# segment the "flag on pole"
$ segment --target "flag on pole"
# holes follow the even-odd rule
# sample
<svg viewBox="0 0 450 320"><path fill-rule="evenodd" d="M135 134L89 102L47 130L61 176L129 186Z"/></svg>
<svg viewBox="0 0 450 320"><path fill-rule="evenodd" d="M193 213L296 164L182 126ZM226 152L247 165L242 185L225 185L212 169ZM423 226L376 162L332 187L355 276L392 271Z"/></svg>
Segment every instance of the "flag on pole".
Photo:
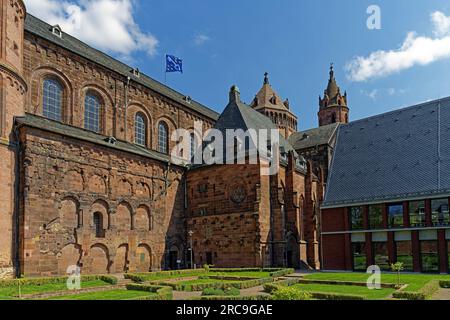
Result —
<svg viewBox="0 0 450 320"><path fill-rule="evenodd" d="M183 73L183 63L182 59L180 59L172 55L166 55L166 73L177 72Z"/></svg>

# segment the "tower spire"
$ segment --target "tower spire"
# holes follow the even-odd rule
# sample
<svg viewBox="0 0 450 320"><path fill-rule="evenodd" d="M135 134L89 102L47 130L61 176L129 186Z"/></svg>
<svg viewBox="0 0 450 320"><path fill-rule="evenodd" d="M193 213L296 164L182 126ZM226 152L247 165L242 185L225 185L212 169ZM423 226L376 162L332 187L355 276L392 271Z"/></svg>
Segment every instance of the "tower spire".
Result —
<svg viewBox="0 0 450 320"><path fill-rule="evenodd" d="M265 72L264 77L264 85L269 84L269 73L267 72Z"/></svg>

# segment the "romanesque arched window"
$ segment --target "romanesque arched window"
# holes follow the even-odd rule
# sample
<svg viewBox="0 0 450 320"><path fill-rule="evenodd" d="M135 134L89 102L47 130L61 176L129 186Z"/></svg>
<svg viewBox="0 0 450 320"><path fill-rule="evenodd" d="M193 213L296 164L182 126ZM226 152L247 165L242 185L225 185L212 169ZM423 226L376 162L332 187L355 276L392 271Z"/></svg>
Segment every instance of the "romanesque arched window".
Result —
<svg viewBox="0 0 450 320"><path fill-rule="evenodd" d="M168 127L166 123L164 122L160 122L158 128L158 151L165 154L168 154Z"/></svg>
<svg viewBox="0 0 450 320"><path fill-rule="evenodd" d="M85 99L85 104L84 125L85 129L91 131L99 133L101 132L101 125L100 121L101 113L101 104L100 99L96 95L92 93L87 93Z"/></svg>
<svg viewBox="0 0 450 320"><path fill-rule="evenodd" d="M135 143L142 146L146 146L147 144L147 127L145 118L141 113L137 113L135 117Z"/></svg>
<svg viewBox="0 0 450 320"><path fill-rule="evenodd" d="M62 121L63 97L63 87L60 82L54 79L45 79L43 85L43 116L49 119L57 121Z"/></svg>
<svg viewBox="0 0 450 320"><path fill-rule="evenodd" d="M103 238L104 236L103 216L101 213L97 212L93 214L93 216L95 231L96 237L99 238Z"/></svg>

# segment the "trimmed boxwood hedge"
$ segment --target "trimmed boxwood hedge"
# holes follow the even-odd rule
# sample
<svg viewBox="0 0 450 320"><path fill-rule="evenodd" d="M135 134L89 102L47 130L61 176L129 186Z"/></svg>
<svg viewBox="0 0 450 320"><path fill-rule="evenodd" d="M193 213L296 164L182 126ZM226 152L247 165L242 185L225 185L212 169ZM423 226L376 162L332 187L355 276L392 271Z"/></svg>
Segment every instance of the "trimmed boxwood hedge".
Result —
<svg viewBox="0 0 450 320"><path fill-rule="evenodd" d="M439 284L441 288L450 288L450 280L442 280L444 281L440 281Z"/></svg>
<svg viewBox="0 0 450 320"><path fill-rule="evenodd" d="M156 296L151 296L137 299L140 300L173 300L173 290L171 287L163 286L146 285L140 284L129 284L126 286L127 290L140 291L148 292L152 293L156 293Z"/></svg>
<svg viewBox="0 0 450 320"><path fill-rule="evenodd" d="M260 295L258 296L205 296L192 298L191 300L196 300L217 301L224 301L228 300L235 301L265 301L272 300L272 297L268 296Z"/></svg>
<svg viewBox="0 0 450 320"><path fill-rule="evenodd" d="M287 280L276 281L278 282L264 284L264 292L271 294L277 290L281 287L288 287L299 283L299 279L285 279Z"/></svg>
<svg viewBox="0 0 450 320"><path fill-rule="evenodd" d="M334 293L318 292L314 292L304 291L307 293L314 299L323 300L365 300L364 296L357 295L341 294ZM269 283L264 285L264 292L272 294L278 290L282 287L286 287L294 285L299 283L301 279L288 279L286 280L278 281L273 283Z"/></svg>
<svg viewBox="0 0 450 320"><path fill-rule="evenodd" d="M423 288L418 291L397 291L393 293L393 297L397 299L410 300L426 300L431 299L432 296L438 291L441 284L440 282L436 280L431 280L433 281L428 282Z"/></svg>
<svg viewBox="0 0 450 320"><path fill-rule="evenodd" d="M0 280L0 288L10 287L19 285L24 286L36 286L50 284L57 284L66 283L69 278L68 276L64 277L60 277L38 278L28 278L5 280ZM82 282L100 280L113 285L117 284L118 281L116 277L109 275L88 275L80 277Z"/></svg>
<svg viewBox="0 0 450 320"><path fill-rule="evenodd" d="M310 294L313 299L324 300L365 300L367 299L363 296L358 295L340 294L335 293L317 292L309 292L309 291L306 293Z"/></svg>
<svg viewBox="0 0 450 320"><path fill-rule="evenodd" d="M230 282L225 283L221 282L208 283L190 284L181 284L161 282L151 282L152 285L167 286L172 287L176 291L182 291L189 292L198 291L202 291L207 288L222 289L226 289L232 287L239 289L244 289L256 287L260 286L273 281L273 278L261 278L263 279L258 279L242 281Z"/></svg>
<svg viewBox="0 0 450 320"><path fill-rule="evenodd" d="M362 282L343 281L335 280L316 280L300 279L299 278L298 283L303 284L313 284L330 285L334 285L353 286L366 287L368 283ZM390 289L396 289L398 285L394 284L384 283L382 285L381 283L381 288Z"/></svg>

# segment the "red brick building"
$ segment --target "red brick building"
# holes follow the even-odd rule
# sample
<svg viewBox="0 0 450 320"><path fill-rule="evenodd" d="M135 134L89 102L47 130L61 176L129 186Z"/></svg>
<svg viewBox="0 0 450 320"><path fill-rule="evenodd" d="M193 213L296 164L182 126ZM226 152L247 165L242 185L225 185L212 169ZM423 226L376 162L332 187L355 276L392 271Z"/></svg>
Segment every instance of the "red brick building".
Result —
<svg viewBox="0 0 450 320"><path fill-rule="evenodd" d="M365 271L368 266L377 265L384 270L389 270L390 263L403 262L407 271L445 273L449 273L450 227L449 200L450 192L449 161L450 141L448 134L450 115L450 99L446 98L339 126L336 147L332 163L325 200L322 209L322 230L323 268L327 270L350 270Z"/></svg>
<svg viewBox="0 0 450 320"><path fill-rule="evenodd" d="M236 89L232 89L230 104L221 116L209 108L90 47L53 26L27 14L22 0L0 0L0 278L21 274L28 276L64 275L69 265L79 265L84 273L116 273L190 267L190 251L196 264L212 263L218 266L269 266L320 267L319 233L320 227L319 209L323 198L329 161L336 131L332 127L296 134L298 119L290 110L289 101L281 99L272 88L266 75L263 87L250 107L242 104ZM260 171L266 164L187 167L174 164L169 154L176 144L169 138L175 130L183 128L193 132L195 121L202 121L204 130L217 127L227 128L226 115L243 120L233 128L281 129L282 141L280 170L276 176L263 176ZM338 98L337 104L322 106L347 112L338 92L331 97L336 88L333 74L328 98ZM331 122L348 121L340 116Z"/></svg>

